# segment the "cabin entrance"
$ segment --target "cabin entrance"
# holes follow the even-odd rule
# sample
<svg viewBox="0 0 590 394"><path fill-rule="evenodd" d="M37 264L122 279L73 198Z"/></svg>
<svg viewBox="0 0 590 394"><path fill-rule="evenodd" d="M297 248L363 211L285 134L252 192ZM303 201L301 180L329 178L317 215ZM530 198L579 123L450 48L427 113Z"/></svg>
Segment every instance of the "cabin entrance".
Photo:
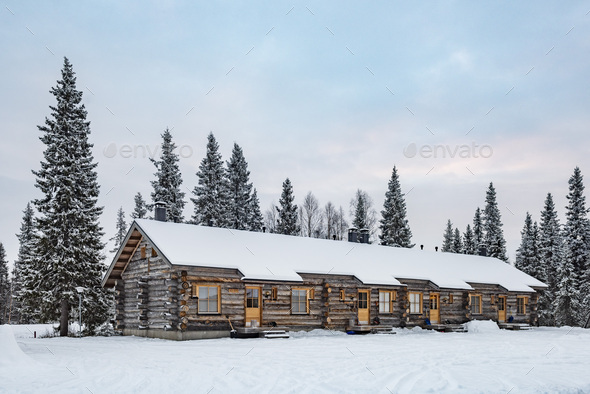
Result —
<svg viewBox="0 0 590 394"><path fill-rule="evenodd" d="M429 317L430 322L435 324L439 323L440 319L440 295L438 294L432 294L431 292L430 296L430 300Z"/></svg>
<svg viewBox="0 0 590 394"><path fill-rule="evenodd" d="M256 327L261 325L262 308L261 295L261 287L257 286L246 286L245 313L245 327Z"/></svg>
<svg viewBox="0 0 590 394"><path fill-rule="evenodd" d="M369 306L370 302L369 297L369 290L359 290L358 293L358 321L359 325L369 324Z"/></svg>
<svg viewBox="0 0 590 394"><path fill-rule="evenodd" d="M498 296L497 304L498 306L498 322L505 322L506 320L506 296Z"/></svg>

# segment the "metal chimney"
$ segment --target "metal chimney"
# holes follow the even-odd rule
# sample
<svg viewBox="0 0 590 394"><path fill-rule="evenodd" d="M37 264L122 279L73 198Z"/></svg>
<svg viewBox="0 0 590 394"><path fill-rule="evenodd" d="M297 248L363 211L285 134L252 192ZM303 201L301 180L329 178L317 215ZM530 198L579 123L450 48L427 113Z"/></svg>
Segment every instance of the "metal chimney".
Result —
<svg viewBox="0 0 590 394"><path fill-rule="evenodd" d="M487 256L487 249L485 245L486 244L480 244L479 247L479 252L478 250L480 256Z"/></svg>
<svg viewBox="0 0 590 394"><path fill-rule="evenodd" d="M167 217L166 208L166 203L162 201L159 201L155 203L155 207L154 218L157 222L158 221L166 222L167 220L166 215Z"/></svg>
<svg viewBox="0 0 590 394"><path fill-rule="evenodd" d="M369 230L365 228L364 228L360 230L359 239L359 241L360 243L369 244Z"/></svg>
<svg viewBox="0 0 590 394"><path fill-rule="evenodd" d="M358 230L355 228L349 228L348 231L348 241L351 242L357 243L358 241Z"/></svg>

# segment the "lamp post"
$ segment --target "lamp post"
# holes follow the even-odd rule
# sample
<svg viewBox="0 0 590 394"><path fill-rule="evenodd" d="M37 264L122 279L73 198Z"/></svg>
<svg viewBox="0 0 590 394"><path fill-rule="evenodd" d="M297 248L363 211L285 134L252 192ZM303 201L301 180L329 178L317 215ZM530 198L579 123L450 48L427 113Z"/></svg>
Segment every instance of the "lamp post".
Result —
<svg viewBox="0 0 590 394"><path fill-rule="evenodd" d="M82 293L86 290L84 289L86 288L79 286L75 288L78 293L79 299L79 337L81 337L82 327L82 323L81 325L82 319L82 312L81 307Z"/></svg>

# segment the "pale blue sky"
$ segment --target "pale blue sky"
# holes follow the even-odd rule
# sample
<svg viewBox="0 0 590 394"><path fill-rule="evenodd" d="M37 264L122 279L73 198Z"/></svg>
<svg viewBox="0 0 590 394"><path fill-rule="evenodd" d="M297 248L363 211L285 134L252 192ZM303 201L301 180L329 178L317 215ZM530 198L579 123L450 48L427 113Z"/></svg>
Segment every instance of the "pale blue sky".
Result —
<svg viewBox="0 0 590 394"><path fill-rule="evenodd" d="M0 150L0 197L6 212L0 216L0 237L12 261L17 253L16 236L26 202L39 196L30 169L38 169L43 149L36 126L42 123L54 99L48 92L59 77L64 55L73 63L92 125L92 140L102 188L100 202L106 208L102 221L109 238L113 232L116 211L120 205L129 214L137 190L149 197L154 167L142 153L143 146L154 151L164 127L170 127L177 145L185 146L181 166L185 186L192 191L197 181L195 173L205 151L206 135L212 130L219 141L223 158L228 160L234 141L242 146L264 209L279 198L282 181L290 176L298 203L310 189L323 204L329 201L346 208L357 187L368 191L380 211L391 170L397 164L406 196L413 241L431 248L440 243L447 218L463 231L478 205L483 207L486 187L493 180L497 190L510 256L514 255L527 209L537 221L547 192L553 192L563 221L567 181L576 165L589 175L588 143L590 70L590 4L579 2L558 3L538 2L390 2L243 2L64 2L54 3L7 1L0 6L0 112L2 139ZM408 158L403 152L411 143L420 149L486 146L490 157L433 157L423 154ZM127 144L138 152L128 157L119 149ZM185 216L190 217L193 207L188 201Z"/></svg>

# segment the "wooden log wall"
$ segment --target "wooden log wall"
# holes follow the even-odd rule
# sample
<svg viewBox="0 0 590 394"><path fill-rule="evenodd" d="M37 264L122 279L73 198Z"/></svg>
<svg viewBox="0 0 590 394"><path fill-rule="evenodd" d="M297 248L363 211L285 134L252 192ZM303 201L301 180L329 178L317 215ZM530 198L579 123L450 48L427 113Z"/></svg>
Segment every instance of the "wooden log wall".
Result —
<svg viewBox="0 0 590 394"><path fill-rule="evenodd" d="M170 330L176 329L178 318L177 304L174 294L170 292L171 288L176 288L176 280L172 278L172 273L169 264L155 252L147 242L143 239L122 275L122 284L117 283L117 328L144 329L152 328Z"/></svg>

